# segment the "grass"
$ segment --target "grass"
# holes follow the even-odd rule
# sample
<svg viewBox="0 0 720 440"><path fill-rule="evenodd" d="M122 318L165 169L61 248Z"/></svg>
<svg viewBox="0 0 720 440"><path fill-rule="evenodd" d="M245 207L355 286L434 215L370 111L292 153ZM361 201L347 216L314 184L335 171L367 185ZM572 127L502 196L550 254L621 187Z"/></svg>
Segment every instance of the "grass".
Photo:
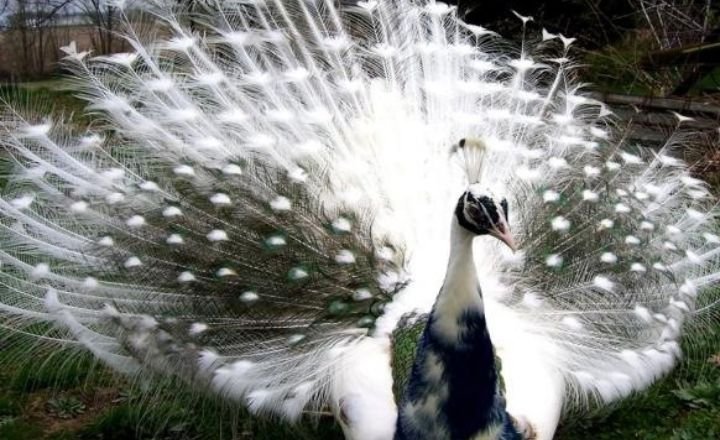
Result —
<svg viewBox="0 0 720 440"><path fill-rule="evenodd" d="M624 401L607 413L594 418L561 428L557 440L565 440L591 438L598 440L634 439L657 440L673 439L678 440L699 440L720 438L720 359L717 354L720 350L720 332L716 331L702 340L702 346L692 348L696 352L681 364L672 375L658 383L647 391Z"/></svg>
<svg viewBox="0 0 720 440"><path fill-rule="evenodd" d="M315 439L320 440L343 439L340 431L328 417L291 426L272 420L249 417L240 410L225 405L213 399L197 397L179 390L171 384L156 399L146 400L136 386L122 379L114 379L110 372L96 365L89 356L79 356L73 351L59 352L50 361L41 354L20 358L17 353L24 345L15 343L0 351L0 358L4 358L0 376L0 438L6 440L59 440L64 439L101 440L192 440L237 439L246 440ZM602 440L631 439L658 440L662 439L701 440L720 438L720 344L720 331L705 338L700 351L707 354L690 357L671 376L644 393L625 401L610 412L563 427L557 436L558 440L591 439Z"/></svg>
<svg viewBox="0 0 720 440"><path fill-rule="evenodd" d="M160 399L146 400L137 391L139 385L115 378L89 356L67 351L57 353L49 358L41 353L29 357L15 336L4 339L0 338L0 439L9 440L138 440L255 439L259 440L302 439L332 440L342 438L341 430L327 417L290 426L273 420L250 417L238 409L208 398L197 398L191 391L179 391L170 385ZM715 334L703 335L701 347L693 347L694 355L687 359L675 373L643 394L632 397L612 409L593 418L562 426L557 436L559 440L588 439L705 440L720 437L720 329ZM83 105L69 93L56 91L60 83L54 81L16 87L0 86L0 96L10 96L23 102L40 100L65 113L77 114Z"/></svg>
<svg viewBox="0 0 720 440"><path fill-rule="evenodd" d="M58 77L37 81L23 82L17 83L12 85L13 87L31 91L38 91L43 89L56 92L60 90L63 90L65 85L62 78Z"/></svg>
<svg viewBox="0 0 720 440"><path fill-rule="evenodd" d="M45 114L49 112L56 115L62 115L63 119L68 119L76 123L82 123L83 119L81 115L85 104L75 97L72 91L68 90L67 83L63 78L54 78L49 80L33 82L8 84L0 83L0 102L5 101L12 102L14 106L23 108L28 107L39 114Z"/></svg>

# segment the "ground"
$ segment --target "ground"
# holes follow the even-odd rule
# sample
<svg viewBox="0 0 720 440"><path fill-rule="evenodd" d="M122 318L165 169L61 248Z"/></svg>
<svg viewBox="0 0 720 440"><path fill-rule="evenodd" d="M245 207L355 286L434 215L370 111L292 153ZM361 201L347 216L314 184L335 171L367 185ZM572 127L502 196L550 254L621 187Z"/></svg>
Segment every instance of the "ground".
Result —
<svg viewBox="0 0 720 440"><path fill-rule="evenodd" d="M328 416L291 427L272 420L259 420L234 411L214 401L190 399L176 394L145 404L137 385L113 378L110 372L96 366L90 357L71 352L59 353L49 358L40 354L30 359L18 355L27 348L12 337L0 345L0 356L5 362L0 373L0 438L7 440L86 440L170 439L174 440L255 439L261 440L304 439L330 440L343 438ZM597 440L644 439L706 440L720 437L720 355L715 354L687 359L673 375L655 386L648 392L628 400L607 413L562 427L558 436L558 440L591 439ZM718 335L712 335L706 340L707 348L718 347Z"/></svg>

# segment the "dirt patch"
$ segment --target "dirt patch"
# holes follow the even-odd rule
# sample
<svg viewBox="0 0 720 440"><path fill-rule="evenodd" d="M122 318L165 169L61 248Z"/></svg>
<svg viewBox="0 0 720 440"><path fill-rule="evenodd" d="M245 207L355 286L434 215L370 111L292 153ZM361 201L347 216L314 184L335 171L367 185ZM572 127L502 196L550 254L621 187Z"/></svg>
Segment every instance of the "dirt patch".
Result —
<svg viewBox="0 0 720 440"><path fill-rule="evenodd" d="M39 427L46 436L61 432L75 432L86 426L100 414L118 403L119 391L115 388L97 388L89 390L77 391L76 390L64 392L60 394L44 390L31 393L27 398L22 417L34 425ZM84 404L83 412L72 417L64 418L52 413L48 407L48 402L59 395L75 398Z"/></svg>
<svg viewBox="0 0 720 440"><path fill-rule="evenodd" d="M708 360L710 363L717 367L720 367L720 353L719 353L710 357Z"/></svg>

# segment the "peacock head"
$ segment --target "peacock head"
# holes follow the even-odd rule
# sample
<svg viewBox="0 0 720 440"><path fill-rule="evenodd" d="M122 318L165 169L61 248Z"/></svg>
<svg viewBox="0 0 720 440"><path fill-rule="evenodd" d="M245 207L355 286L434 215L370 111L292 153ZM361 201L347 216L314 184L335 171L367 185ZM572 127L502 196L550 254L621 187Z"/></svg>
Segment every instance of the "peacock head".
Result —
<svg viewBox="0 0 720 440"><path fill-rule="evenodd" d="M513 250L516 250L516 245L508 224L508 203L506 199L495 196L488 190L484 189L478 184L473 184L463 194L458 201L455 212L458 222L461 227L475 235L490 235L500 240Z"/></svg>

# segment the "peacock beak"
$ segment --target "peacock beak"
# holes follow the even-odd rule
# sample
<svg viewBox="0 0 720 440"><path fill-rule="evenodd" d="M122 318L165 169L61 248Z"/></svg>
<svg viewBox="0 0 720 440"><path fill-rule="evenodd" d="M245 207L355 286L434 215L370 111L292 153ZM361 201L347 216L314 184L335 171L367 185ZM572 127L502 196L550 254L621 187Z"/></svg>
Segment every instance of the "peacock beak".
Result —
<svg viewBox="0 0 720 440"><path fill-rule="evenodd" d="M518 249L517 248L514 238L511 233L508 225L506 221L501 216L500 222L490 231L490 235L498 239L504 243L514 252Z"/></svg>

